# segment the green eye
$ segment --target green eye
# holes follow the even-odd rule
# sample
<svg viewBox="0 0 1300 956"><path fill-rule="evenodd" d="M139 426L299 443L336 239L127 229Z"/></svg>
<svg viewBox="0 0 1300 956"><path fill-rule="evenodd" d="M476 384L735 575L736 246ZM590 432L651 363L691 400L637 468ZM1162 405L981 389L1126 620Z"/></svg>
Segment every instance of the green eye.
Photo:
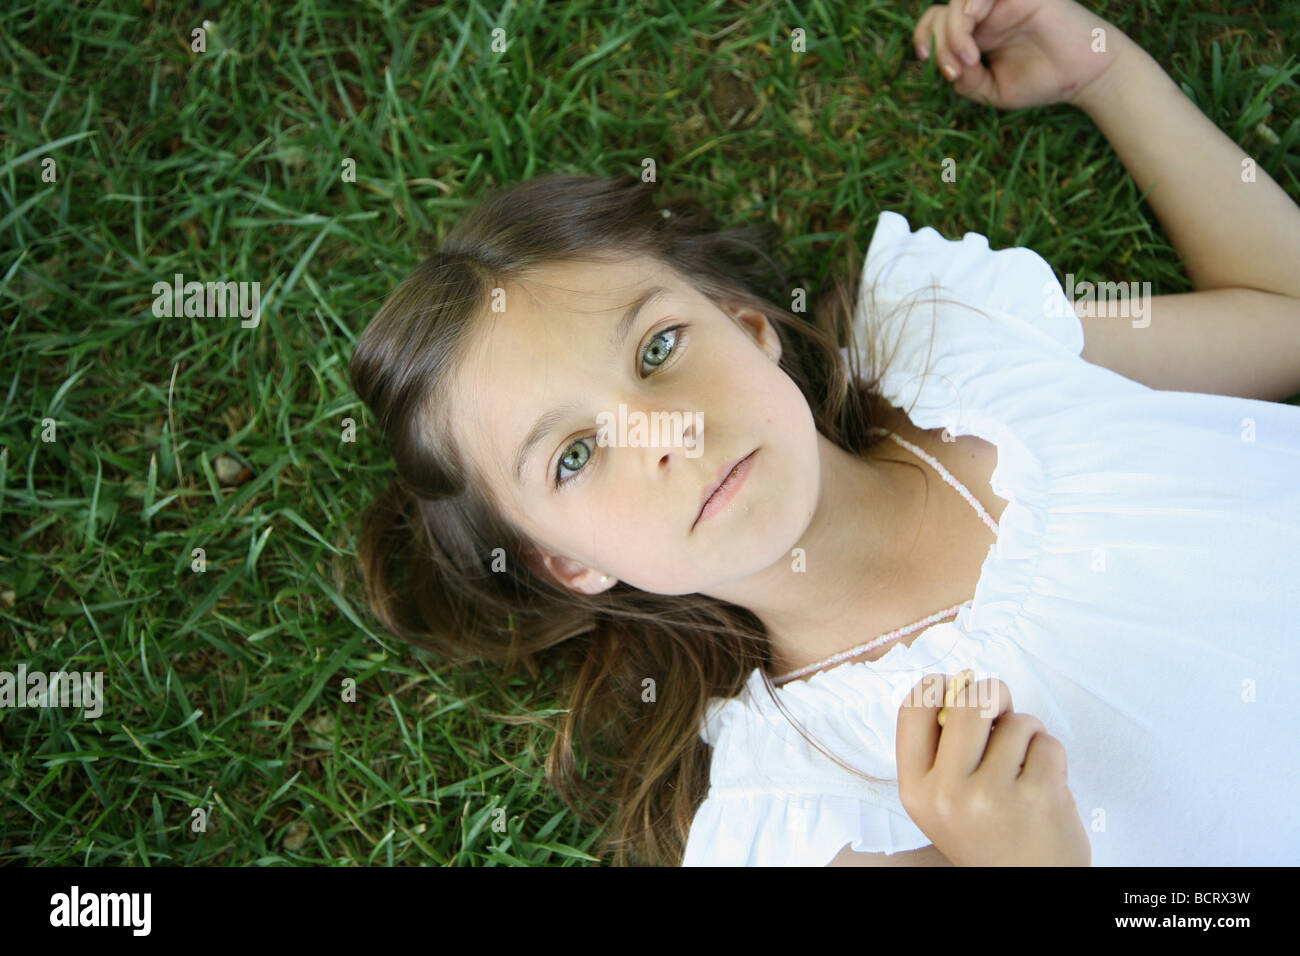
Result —
<svg viewBox="0 0 1300 956"><path fill-rule="evenodd" d="M678 346L679 332L684 332L687 326L683 323L665 329L655 334L649 341L641 356L642 363L653 360L652 371L659 369L676 353ZM587 449L586 441L595 441L595 436L574 441L565 451L557 465L554 484L556 488L564 488L573 478L562 476L562 470L567 469L575 473L585 467L593 452ZM653 344L661 338L670 338L669 347L658 347ZM581 447L585 453L573 457L572 452ZM565 465L566 459L577 458L571 465Z"/></svg>
<svg viewBox="0 0 1300 956"><path fill-rule="evenodd" d="M561 458L557 474L559 479L559 469L566 469L575 472L582 468L590 458L591 452L587 450L586 439L581 439L573 443ZM578 460L574 461L570 465L565 462L571 459L575 450L582 449L586 453L578 456ZM560 478L556 484L562 484L570 479Z"/></svg>
<svg viewBox="0 0 1300 956"><path fill-rule="evenodd" d="M675 345L679 327L666 329L655 335L648 344L643 356L643 361L648 359L657 361L654 367L659 367L671 354ZM654 347L653 343L660 339L668 336L672 337L672 346L666 349Z"/></svg>

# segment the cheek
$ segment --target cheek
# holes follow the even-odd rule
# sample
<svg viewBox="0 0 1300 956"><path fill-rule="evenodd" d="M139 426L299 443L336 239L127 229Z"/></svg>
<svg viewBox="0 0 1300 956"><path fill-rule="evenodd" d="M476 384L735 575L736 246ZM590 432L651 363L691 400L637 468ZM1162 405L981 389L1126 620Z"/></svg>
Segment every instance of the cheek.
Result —
<svg viewBox="0 0 1300 956"><path fill-rule="evenodd" d="M806 399L795 383L782 374L774 378L769 377L764 388L753 389L749 395L752 411L764 429L773 433L773 437L797 445L816 444L816 423Z"/></svg>

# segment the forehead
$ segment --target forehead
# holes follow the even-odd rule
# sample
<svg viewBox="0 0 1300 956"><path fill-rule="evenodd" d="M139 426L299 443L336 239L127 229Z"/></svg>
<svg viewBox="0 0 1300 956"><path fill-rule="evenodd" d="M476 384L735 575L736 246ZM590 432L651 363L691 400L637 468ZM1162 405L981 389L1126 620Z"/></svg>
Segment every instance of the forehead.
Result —
<svg viewBox="0 0 1300 956"><path fill-rule="evenodd" d="M591 260L550 262L537 267L516 282L503 284L502 291L506 298L505 313L493 313L498 317L520 308L529 316L539 307L546 309L546 320L560 320L573 316L601 318L601 313L615 311L625 306L640 288L650 283L668 286L676 292L683 284L671 268L648 256L638 254L610 255Z"/></svg>

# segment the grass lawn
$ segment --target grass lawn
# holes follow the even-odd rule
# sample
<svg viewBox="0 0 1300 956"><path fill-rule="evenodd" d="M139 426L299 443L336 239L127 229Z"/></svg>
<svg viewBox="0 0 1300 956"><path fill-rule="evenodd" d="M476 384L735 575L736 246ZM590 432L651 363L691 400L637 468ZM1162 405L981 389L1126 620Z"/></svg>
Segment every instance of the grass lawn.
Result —
<svg viewBox="0 0 1300 956"><path fill-rule="evenodd" d="M977 230L996 248L1029 245L1057 269L1095 281L1151 281L1153 294L1192 291L1173 250L1118 158L1084 113L1066 106L1006 113L968 103L911 50L910 32L924 5L895 2L655 6L618 0L497 5L250 3L9 3L0 14L4 140L0 151L3 395L0 436L0 670L103 672L102 716L67 708L0 708L0 861L50 865L286 864L579 865L594 862L598 834L569 813L543 783L549 732L517 720L562 708L551 685L448 666L386 635L366 610L352 561L358 516L392 468L376 427L346 383L346 368L356 337L389 291L420 260L420 235L438 237L484 191L545 172L638 173L651 157L666 198L691 191L713 202L732 224L769 219L782 228L793 273L815 290L843 258L850 233L864 251L880 210L892 209L953 239ZM1211 119L1300 201L1300 66L1293 55L1300 0L1253 5L1114 0L1085 4L1139 40ZM261 282L261 320L155 316L153 285L188 280ZM192 50L190 32L208 22L205 53ZM807 53L789 52L794 28L806 32ZM959 168L957 183L941 179L947 157Z"/></svg>

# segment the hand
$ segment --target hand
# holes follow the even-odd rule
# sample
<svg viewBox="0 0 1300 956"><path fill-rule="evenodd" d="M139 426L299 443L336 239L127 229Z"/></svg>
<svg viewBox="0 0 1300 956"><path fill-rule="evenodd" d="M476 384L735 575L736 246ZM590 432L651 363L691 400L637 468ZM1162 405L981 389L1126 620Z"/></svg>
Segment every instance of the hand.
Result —
<svg viewBox="0 0 1300 956"><path fill-rule="evenodd" d="M1091 845L1068 785L1067 755L1059 740L1047 734L1042 721L1031 715L1013 713L1010 690L1002 680L983 679L959 691L942 728L937 722L947 675L930 674L914 685L899 711L896 745L900 798L909 816L951 862L959 866L1091 866Z"/></svg>
<svg viewBox="0 0 1300 956"><path fill-rule="evenodd" d="M1007 110L1062 103L1074 104L1115 63L1124 47L1136 44L1117 27L1070 0L970 0L970 15L961 10L966 0L956 0L951 4L930 6L921 16L911 37L920 59L936 56L936 66L952 80L955 91L967 99ZM1093 50L1104 39L1105 51ZM964 54L972 61L968 65L959 58ZM1104 30L1095 41L1093 30ZM988 65L979 62L983 52ZM950 76L945 68L957 71Z"/></svg>

